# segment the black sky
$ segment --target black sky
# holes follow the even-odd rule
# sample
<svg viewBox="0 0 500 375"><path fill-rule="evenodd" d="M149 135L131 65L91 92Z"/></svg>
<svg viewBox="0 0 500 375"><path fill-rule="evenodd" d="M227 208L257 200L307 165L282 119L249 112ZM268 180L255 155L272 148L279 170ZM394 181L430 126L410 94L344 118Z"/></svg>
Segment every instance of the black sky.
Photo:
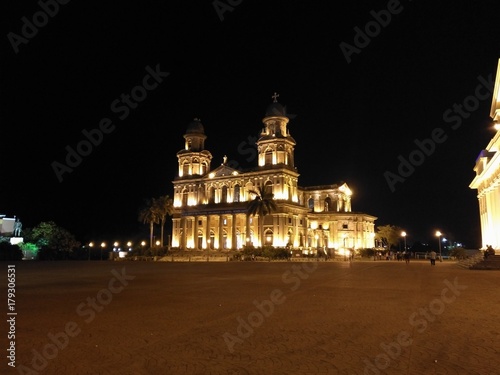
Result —
<svg viewBox="0 0 500 375"><path fill-rule="evenodd" d="M380 12L396 2L376 1L367 2L243 1L219 18L212 1L194 2L143 1L112 4L72 1L60 6L56 14L15 52L7 34L22 35L23 16L30 20L41 8L36 1L8 1L2 4L1 115L0 149L2 161L0 213L19 216L26 228L51 219L84 241L97 237L135 235L148 229L137 221L137 211L145 199L173 193L171 182L177 173L176 152L183 148L186 125L195 117L201 118L207 135L206 147L214 154L212 168L218 167L224 155L242 167L256 165L240 147L262 129L261 120L275 90L290 113L296 115L288 126L297 143L295 156L302 186L347 182L354 192L353 210L378 216L378 225L391 224L406 228L409 241L430 239L437 228L447 236L470 247L481 246L476 192L468 187L473 178L475 159L493 135L489 115L491 96L479 101L479 107L463 118L457 130L442 115L472 95L481 82L477 77L494 78L500 53L499 6L496 1L400 1L398 11L348 63L339 46L342 41L354 46L355 26L364 29L374 18L371 11ZM85 138L81 131L97 128L103 118L109 118L115 127L60 183L52 167L54 162L64 163L68 146L74 147ZM399 155L406 158L417 148L414 141L429 138L436 128L442 128L447 137L407 178L390 189L383 173L397 173ZM110 104L142 83L148 66L170 74L121 120Z"/></svg>

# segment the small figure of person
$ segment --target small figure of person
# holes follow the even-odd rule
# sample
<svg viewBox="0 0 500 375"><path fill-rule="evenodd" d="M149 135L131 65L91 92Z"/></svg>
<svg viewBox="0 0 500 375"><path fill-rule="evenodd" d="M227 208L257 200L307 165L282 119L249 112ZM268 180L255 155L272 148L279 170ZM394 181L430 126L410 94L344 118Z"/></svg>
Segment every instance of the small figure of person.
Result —
<svg viewBox="0 0 500 375"><path fill-rule="evenodd" d="M431 265L435 265L436 257L437 254L436 253L433 249L430 253L430 259Z"/></svg>
<svg viewBox="0 0 500 375"><path fill-rule="evenodd" d="M404 254L404 258L407 265L408 264L410 263L410 252L406 251Z"/></svg>

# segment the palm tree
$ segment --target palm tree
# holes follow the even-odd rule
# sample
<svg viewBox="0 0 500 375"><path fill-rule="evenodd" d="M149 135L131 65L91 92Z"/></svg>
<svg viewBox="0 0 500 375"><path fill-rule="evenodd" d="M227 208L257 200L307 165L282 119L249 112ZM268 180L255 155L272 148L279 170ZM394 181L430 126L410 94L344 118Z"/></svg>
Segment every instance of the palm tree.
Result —
<svg viewBox="0 0 500 375"><path fill-rule="evenodd" d="M272 213L277 210L277 206L274 200L274 195L264 187L259 187L255 190L249 190L249 194L255 195L255 198L249 202L247 209L247 238L249 233L249 217L257 215L259 216L259 231L261 247L263 247L264 227L264 217L267 215Z"/></svg>
<svg viewBox="0 0 500 375"><path fill-rule="evenodd" d="M157 199L153 199L153 203L155 207L155 211L157 212L160 222L161 234L161 245L163 248L164 240L164 226L166 221L167 215L170 216L173 214L174 207L173 206L173 202L169 195L164 195L166 196L161 196Z"/></svg>
<svg viewBox="0 0 500 375"><path fill-rule="evenodd" d="M158 224L160 219L155 205L155 199L151 200L148 200L143 208L139 211L139 219L142 223L150 225L150 248L153 248L153 236L154 224Z"/></svg>

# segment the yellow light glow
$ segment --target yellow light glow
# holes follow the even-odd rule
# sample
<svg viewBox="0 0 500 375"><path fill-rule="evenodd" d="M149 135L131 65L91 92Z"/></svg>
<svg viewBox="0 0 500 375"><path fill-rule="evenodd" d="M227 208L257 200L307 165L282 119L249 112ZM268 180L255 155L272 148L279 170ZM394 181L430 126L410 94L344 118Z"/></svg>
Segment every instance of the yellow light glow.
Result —
<svg viewBox="0 0 500 375"><path fill-rule="evenodd" d="M209 174L209 178L214 178L215 176L215 172L214 174L213 172Z"/></svg>
<svg viewBox="0 0 500 375"><path fill-rule="evenodd" d="M318 222L316 221L311 221L310 225L311 229L313 229L314 230L318 228Z"/></svg>

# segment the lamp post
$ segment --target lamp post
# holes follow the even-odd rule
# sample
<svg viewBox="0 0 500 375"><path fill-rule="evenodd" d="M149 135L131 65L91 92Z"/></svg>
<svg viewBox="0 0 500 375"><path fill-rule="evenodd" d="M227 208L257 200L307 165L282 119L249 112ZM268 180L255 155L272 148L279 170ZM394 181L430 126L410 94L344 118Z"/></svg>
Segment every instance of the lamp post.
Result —
<svg viewBox="0 0 500 375"><path fill-rule="evenodd" d="M406 252L406 236L407 234L404 230L401 234L401 235L404 239L404 252Z"/></svg>
<svg viewBox="0 0 500 375"><path fill-rule="evenodd" d="M102 253L103 249L106 245L105 242L102 242L101 245L101 249L100 258L102 261Z"/></svg>
<svg viewBox="0 0 500 375"><path fill-rule="evenodd" d="M439 243L438 241L439 254L440 262L442 262L441 251L441 239L442 233L438 230L437 232L436 230L436 235L438 238Z"/></svg>
<svg viewBox="0 0 500 375"><path fill-rule="evenodd" d="M92 242L89 243L88 259L90 262L90 254L91 250L94 245L94 243Z"/></svg>

